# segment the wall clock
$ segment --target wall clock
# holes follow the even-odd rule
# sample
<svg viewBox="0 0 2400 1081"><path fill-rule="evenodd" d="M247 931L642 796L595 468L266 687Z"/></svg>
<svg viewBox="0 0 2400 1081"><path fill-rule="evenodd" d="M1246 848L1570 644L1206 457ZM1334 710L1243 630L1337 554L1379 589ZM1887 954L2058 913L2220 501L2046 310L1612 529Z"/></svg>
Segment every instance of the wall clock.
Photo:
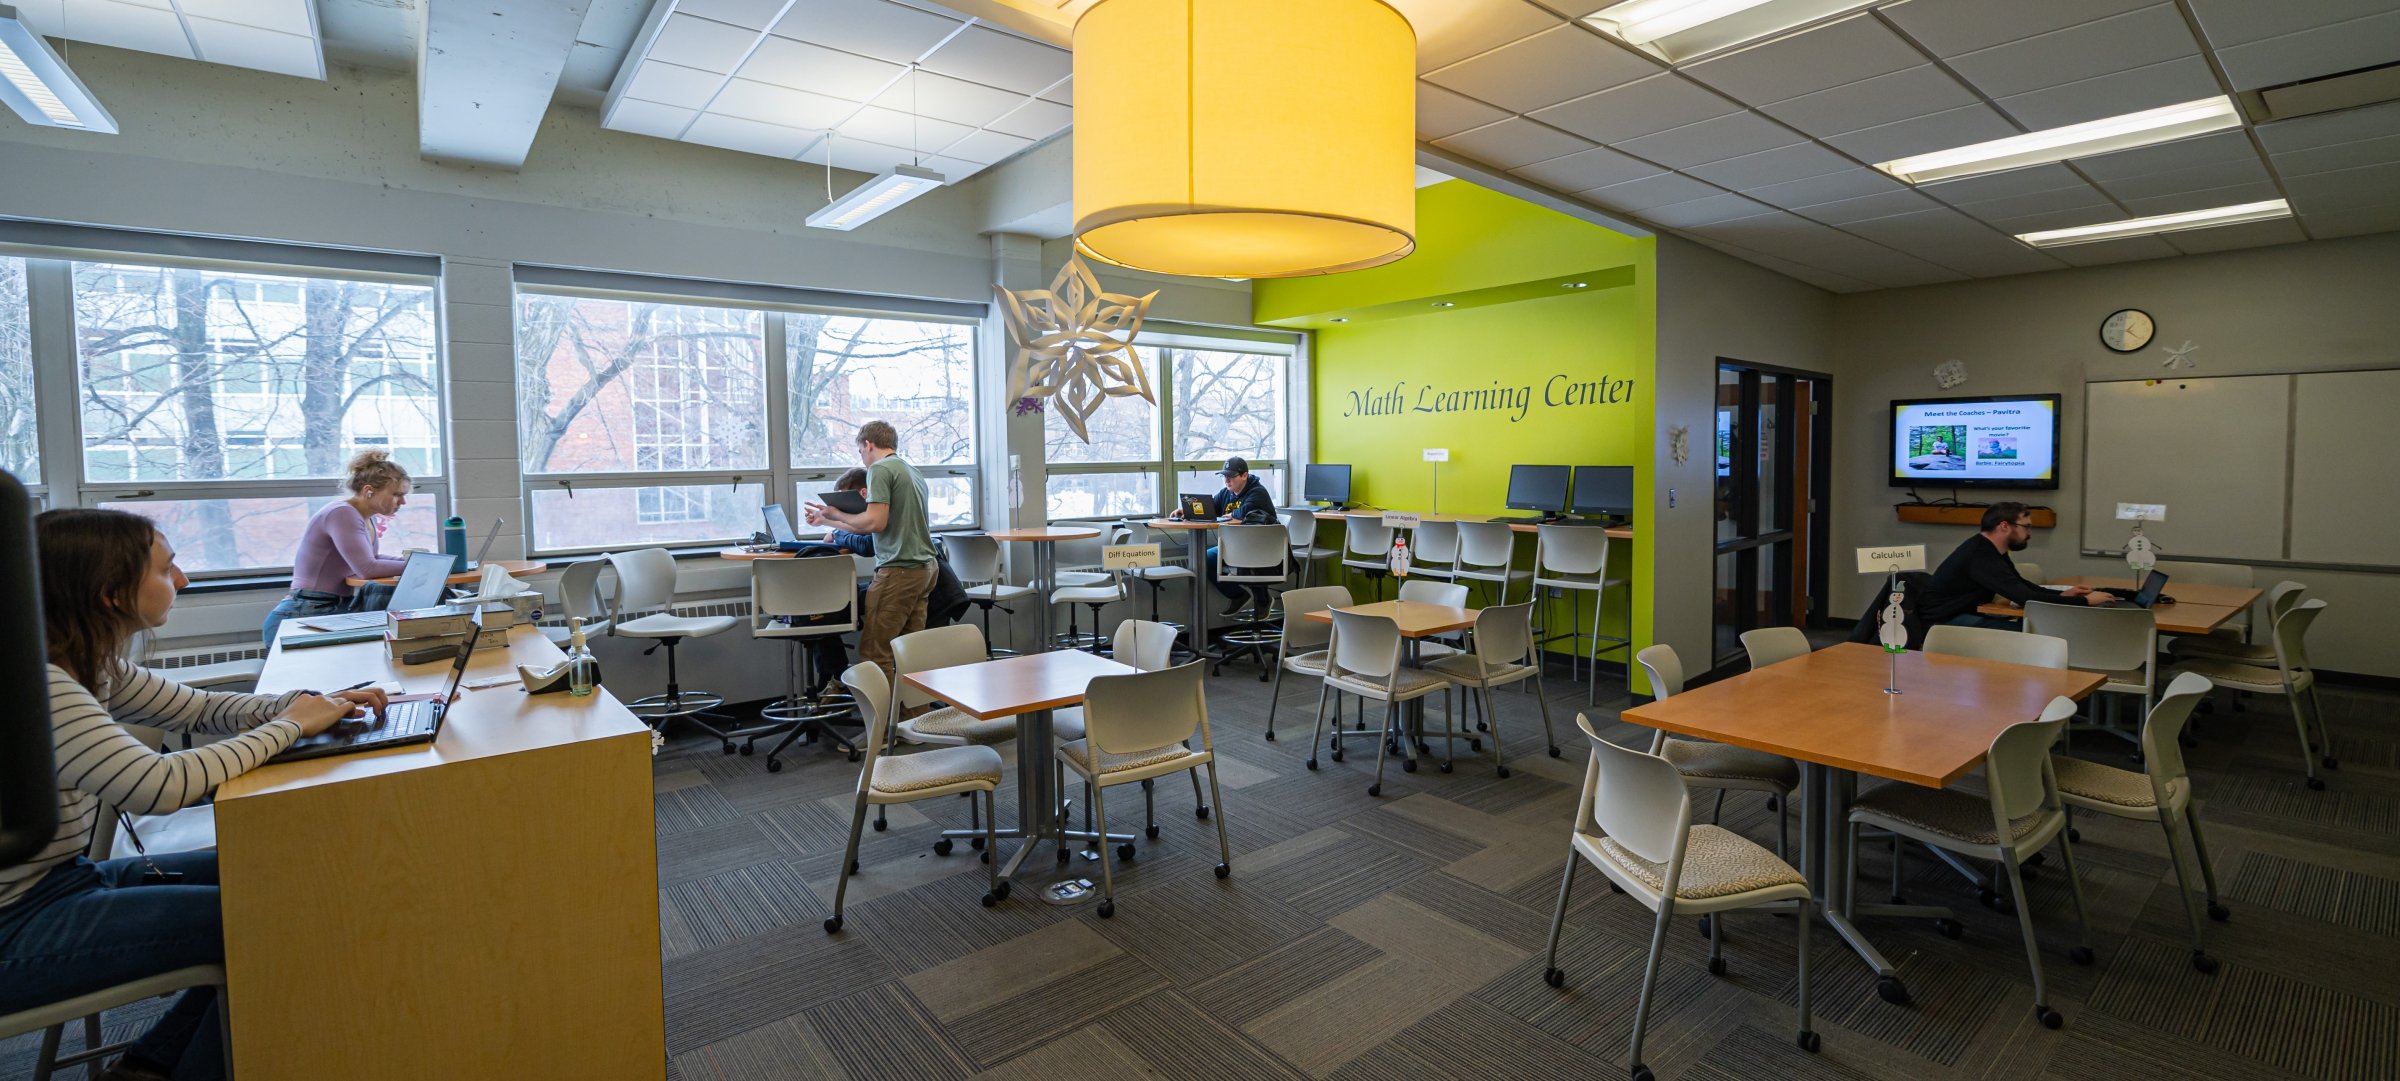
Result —
<svg viewBox="0 0 2400 1081"><path fill-rule="evenodd" d="M2113 313L2104 320L2099 333L2101 342L2113 352L2128 353L2139 351L2151 341L2156 329L2154 320L2146 313L2137 309L2123 309Z"/></svg>

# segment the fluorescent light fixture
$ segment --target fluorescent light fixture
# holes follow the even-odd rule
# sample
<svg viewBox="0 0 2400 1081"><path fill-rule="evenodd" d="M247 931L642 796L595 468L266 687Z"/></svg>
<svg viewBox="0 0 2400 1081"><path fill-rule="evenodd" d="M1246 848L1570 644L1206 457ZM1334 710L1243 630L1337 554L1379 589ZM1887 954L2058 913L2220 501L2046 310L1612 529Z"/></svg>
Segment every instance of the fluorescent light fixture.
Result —
<svg viewBox="0 0 2400 1081"><path fill-rule="evenodd" d="M1678 63L1868 6L1880 0L1624 0L1585 17L1586 24L1670 63Z"/></svg>
<svg viewBox="0 0 2400 1081"><path fill-rule="evenodd" d="M22 21L13 7L0 4L0 100L29 123L40 126L114 134L119 130L116 122L38 33Z"/></svg>
<svg viewBox="0 0 2400 1081"><path fill-rule="evenodd" d="M2056 247L2162 233L2215 227L2289 217L2291 211L2286 200L2277 199L2208 209L2130 219L2114 222L2021 234L2016 238L2036 248Z"/></svg>
<svg viewBox="0 0 2400 1081"><path fill-rule="evenodd" d="M1906 183L1921 184L2113 152L2239 127L2242 120L2231 98L2220 96L1884 162L1874 167Z"/></svg>
<svg viewBox="0 0 2400 1081"><path fill-rule="evenodd" d="M923 168L903 165L875 177L808 216L805 223L810 227L845 231L853 229L945 183L943 174Z"/></svg>

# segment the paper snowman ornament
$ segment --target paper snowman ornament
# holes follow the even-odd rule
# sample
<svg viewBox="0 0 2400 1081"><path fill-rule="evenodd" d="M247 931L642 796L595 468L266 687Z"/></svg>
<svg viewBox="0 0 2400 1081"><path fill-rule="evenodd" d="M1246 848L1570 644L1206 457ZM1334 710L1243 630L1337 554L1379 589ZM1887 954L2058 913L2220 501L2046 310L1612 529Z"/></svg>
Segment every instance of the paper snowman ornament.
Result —
<svg viewBox="0 0 2400 1081"><path fill-rule="evenodd" d="M1905 652L1908 638L1903 607L1904 588L1895 585L1881 614L1878 635L1879 641L1887 652L1894 653Z"/></svg>
<svg viewBox="0 0 2400 1081"><path fill-rule="evenodd" d="M2127 541L2125 552L2126 561L2133 572L2138 576L2147 574L2154 566L2157 556L2154 544L2145 534L2137 531Z"/></svg>

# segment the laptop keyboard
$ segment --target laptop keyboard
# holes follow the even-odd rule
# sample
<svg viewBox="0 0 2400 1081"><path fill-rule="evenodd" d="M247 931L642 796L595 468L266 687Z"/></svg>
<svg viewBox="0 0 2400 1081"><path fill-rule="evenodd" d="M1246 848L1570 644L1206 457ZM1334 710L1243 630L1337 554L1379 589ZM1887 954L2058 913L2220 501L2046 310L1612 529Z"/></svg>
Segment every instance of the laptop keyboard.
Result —
<svg viewBox="0 0 2400 1081"><path fill-rule="evenodd" d="M389 705L384 709L378 723L370 729L368 738L379 741L406 738L429 733L434 730L437 713L435 702L428 700L416 700Z"/></svg>

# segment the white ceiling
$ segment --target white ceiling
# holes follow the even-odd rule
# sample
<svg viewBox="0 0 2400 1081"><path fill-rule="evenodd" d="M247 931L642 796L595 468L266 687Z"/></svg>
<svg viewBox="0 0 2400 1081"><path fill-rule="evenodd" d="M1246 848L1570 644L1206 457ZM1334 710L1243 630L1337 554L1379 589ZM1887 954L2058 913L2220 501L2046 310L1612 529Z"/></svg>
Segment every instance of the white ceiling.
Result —
<svg viewBox="0 0 2400 1081"><path fill-rule="evenodd" d="M1828 289L1848 292L2400 229L2400 102L2263 124L2174 143L1912 188L1869 167L1873 162L2400 60L2400 2L2380 0L1900 0L1726 53L1672 67L1575 22L1608 0L1394 0L1420 31L1419 137L1444 154L1499 170L1615 216L1678 234ZM2296 219L2043 250L2026 247L2011 234L2275 198L2290 198Z"/></svg>
<svg viewBox="0 0 2400 1081"><path fill-rule="evenodd" d="M325 78L325 63L314 0L10 0L28 26L46 36L315 79Z"/></svg>

